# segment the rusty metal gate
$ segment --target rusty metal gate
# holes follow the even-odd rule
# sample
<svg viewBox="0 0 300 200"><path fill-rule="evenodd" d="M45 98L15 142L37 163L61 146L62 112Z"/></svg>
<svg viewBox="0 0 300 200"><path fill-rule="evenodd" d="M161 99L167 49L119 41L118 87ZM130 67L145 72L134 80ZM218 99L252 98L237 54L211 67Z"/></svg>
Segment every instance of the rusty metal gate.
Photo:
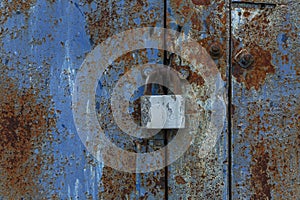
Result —
<svg viewBox="0 0 300 200"><path fill-rule="evenodd" d="M300 199L300 57L299 20L300 4L297 0L95 0L0 0L0 92L0 199L179 199ZM110 65L106 68L96 86L93 107L84 110L94 109L98 120L106 135L118 148L137 153L154 152L169 144L176 136L178 129L164 130L146 139L127 135L115 124L111 104L114 87L125 74L132 73L132 77L121 92L130 104L126 111L138 124L141 120L141 98L144 94L145 85L138 86L130 82L134 79L144 82L148 72L146 67L134 74L132 67L147 64L165 64L178 71L183 78L187 80L197 95L197 111L201 123L197 124L197 133L194 141L183 155L171 164L156 170L143 173L132 173L115 169L102 160L101 156L93 154L84 142L73 119L74 95L77 90L76 79L90 52L108 39L125 31L145 27L165 28L175 31L187 39L192 39L204 49L200 61L216 68L205 68L221 75L220 86L223 90L222 97L226 110L225 121L220 121L222 130L205 156L201 156L198 143L206 139L201 130L207 129L206 122L213 113L201 108L210 105L208 81L194 64L194 60L183 59L185 54L192 53L196 50L186 48L181 56L162 49L148 48L133 49L114 59L113 54L119 51L117 42L112 51L107 54ZM162 45L174 44L183 48L178 38L163 37ZM134 163L138 172L140 165L150 165L155 160ZM80 78L87 82L95 70ZM128 44L136 39L136 34L127 40L122 42Z"/></svg>

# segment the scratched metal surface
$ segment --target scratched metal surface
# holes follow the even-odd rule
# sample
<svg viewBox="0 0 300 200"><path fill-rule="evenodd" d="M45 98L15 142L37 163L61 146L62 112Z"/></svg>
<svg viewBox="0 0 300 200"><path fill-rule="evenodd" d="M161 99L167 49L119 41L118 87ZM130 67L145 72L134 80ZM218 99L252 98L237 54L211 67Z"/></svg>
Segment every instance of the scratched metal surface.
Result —
<svg viewBox="0 0 300 200"><path fill-rule="evenodd" d="M77 135L72 118L71 103L72 89L76 73L88 52L109 36L128 29L147 26L163 27L163 1L157 0L104 1L76 0L71 1L55 0L38 0L18 1L0 0L0 7L0 134L0 199L165 199L165 170L144 174L132 174L115 171L94 159L87 151ZM193 152L197 148L191 147L184 157L168 167L168 199L228 199L229 191L234 199L300 199L299 128L300 109L299 100L300 89L299 38L299 2L295 0L249 0L244 2L266 2L266 6L234 2L232 9L232 98L232 192L228 190L228 166L227 132L225 128L215 147L206 159L201 159ZM229 50L229 1L215 0L168 0L167 26L175 30L181 25L184 32L198 41L208 50L212 42L218 42L223 49L222 56L215 60L224 80L228 82ZM107 129L115 130L109 137L119 146L130 151L145 151L137 148L137 144L143 145L144 141L124 136L111 121L111 112L108 108L111 90L115 83L131 66L143 63L162 63L163 52L152 50L142 50L126 54L114 62L100 81L97 96L97 110L102 114L99 119ZM243 69L235 62L234 57L244 47L255 57L254 68ZM198 75L190 72L189 81L205 96L204 80ZM132 99L132 114L138 121L138 97L142 95L141 88ZM153 149L161 147L156 144L164 140L158 136L154 140L146 143ZM189 69L188 63L173 62L174 69Z"/></svg>
<svg viewBox="0 0 300 200"><path fill-rule="evenodd" d="M232 126L232 193L233 199L300 199L300 129L299 124L300 114L299 110L300 86L300 75L299 54L300 50L299 25L299 12L300 6L299 1L290 1L283 1L284 5L270 4L262 7L256 4L234 4L232 10L232 38L233 46L232 53L233 65ZM254 65L246 70L240 67L234 57L243 47L254 56ZM274 1L263 1L272 3Z"/></svg>

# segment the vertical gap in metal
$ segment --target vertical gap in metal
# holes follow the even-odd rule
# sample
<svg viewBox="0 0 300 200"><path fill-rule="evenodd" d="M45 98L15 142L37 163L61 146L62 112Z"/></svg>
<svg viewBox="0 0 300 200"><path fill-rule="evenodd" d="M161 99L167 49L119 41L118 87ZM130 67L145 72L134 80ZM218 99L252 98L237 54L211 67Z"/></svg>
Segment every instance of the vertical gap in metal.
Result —
<svg viewBox="0 0 300 200"><path fill-rule="evenodd" d="M168 200L168 167L167 163L168 157L168 150L169 149L165 148L165 165L166 167L164 168L165 172L165 200ZM164 16L163 25L166 30L167 26L167 0L163 0L164 2ZM166 32L164 31L164 56L163 61L164 65L167 65L167 57L168 53L165 49L166 49ZM164 145L165 147L168 143L168 130L164 130L166 131L163 131L164 135Z"/></svg>
<svg viewBox="0 0 300 200"><path fill-rule="evenodd" d="M232 198L232 106L231 108L232 102L232 0L229 0L229 41L229 48L228 57L229 55L228 62L228 67L229 65L228 74L228 196L229 200L233 199Z"/></svg>

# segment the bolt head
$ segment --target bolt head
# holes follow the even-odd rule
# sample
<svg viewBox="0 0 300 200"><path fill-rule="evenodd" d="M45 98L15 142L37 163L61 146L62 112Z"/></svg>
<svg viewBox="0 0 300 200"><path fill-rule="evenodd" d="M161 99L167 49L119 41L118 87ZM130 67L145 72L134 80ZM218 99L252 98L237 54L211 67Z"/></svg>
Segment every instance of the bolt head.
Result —
<svg viewBox="0 0 300 200"><path fill-rule="evenodd" d="M239 61L240 66L243 68L245 68L245 69L250 67L254 62L254 58L250 53L246 53L242 55Z"/></svg>
<svg viewBox="0 0 300 200"><path fill-rule="evenodd" d="M212 58L217 59L221 57L222 55L221 45L218 43L212 43L209 48L209 52Z"/></svg>

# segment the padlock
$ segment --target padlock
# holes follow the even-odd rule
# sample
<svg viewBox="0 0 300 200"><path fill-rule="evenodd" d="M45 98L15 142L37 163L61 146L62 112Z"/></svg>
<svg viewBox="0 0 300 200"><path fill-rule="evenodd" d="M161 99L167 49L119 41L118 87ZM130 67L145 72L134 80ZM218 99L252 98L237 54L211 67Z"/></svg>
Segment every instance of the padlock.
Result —
<svg viewBox="0 0 300 200"><path fill-rule="evenodd" d="M179 74L173 71L168 67L162 67L155 70L147 76L145 86L144 96L141 97L141 124L143 128L150 129L180 129L185 128L185 100L182 94L182 90L180 84L180 79ZM167 89L160 84L157 89L157 95L152 95L154 83L152 82L161 83L165 86L168 85L172 85L173 90L171 91L175 94L169 95L167 93L170 88Z"/></svg>

